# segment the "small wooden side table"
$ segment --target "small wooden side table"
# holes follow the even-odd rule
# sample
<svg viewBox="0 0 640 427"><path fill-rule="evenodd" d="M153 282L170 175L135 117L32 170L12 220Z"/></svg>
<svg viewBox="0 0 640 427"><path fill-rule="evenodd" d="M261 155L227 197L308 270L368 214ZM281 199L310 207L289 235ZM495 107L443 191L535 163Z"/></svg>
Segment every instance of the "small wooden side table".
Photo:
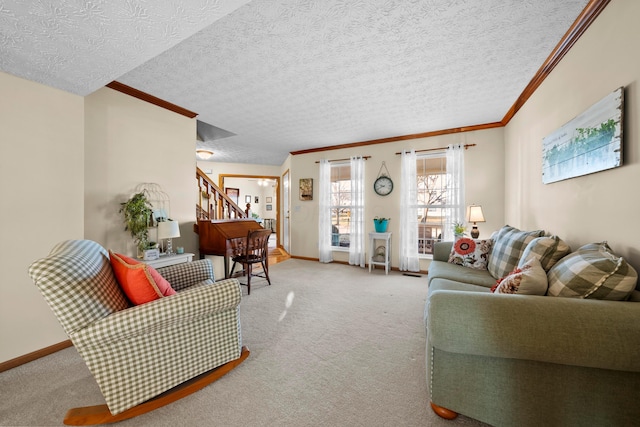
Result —
<svg viewBox="0 0 640 427"><path fill-rule="evenodd" d="M385 274L388 274L390 268L391 250L391 232L386 232L382 233L376 232L370 232L369 235L370 246L369 259L369 271L370 273L373 265L380 265L385 267ZM385 252L384 261L374 261L375 253L376 248L375 245L376 240L384 241Z"/></svg>
<svg viewBox="0 0 640 427"><path fill-rule="evenodd" d="M194 253L183 253L183 254L162 255L158 259L154 260L142 260L142 262L154 268L158 268L189 262L193 261Z"/></svg>

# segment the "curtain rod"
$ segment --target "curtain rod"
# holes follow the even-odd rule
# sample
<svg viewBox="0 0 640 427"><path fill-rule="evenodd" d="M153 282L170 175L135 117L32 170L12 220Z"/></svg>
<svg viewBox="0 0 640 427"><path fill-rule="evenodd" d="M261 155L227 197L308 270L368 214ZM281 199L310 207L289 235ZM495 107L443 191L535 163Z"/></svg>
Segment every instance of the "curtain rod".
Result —
<svg viewBox="0 0 640 427"><path fill-rule="evenodd" d="M346 161L351 159L350 158L346 158L342 159L336 159L328 160L328 162ZM366 160L372 157L370 156L362 156L363 159ZM320 161L315 161L316 164L320 163Z"/></svg>
<svg viewBox="0 0 640 427"><path fill-rule="evenodd" d="M414 151L417 153L421 152L434 151L447 149L449 147L442 147L438 148L427 149L419 150ZM475 142L474 144L465 144L464 147L466 150L467 148L476 146ZM401 152L397 152L394 154L398 155L402 154Z"/></svg>

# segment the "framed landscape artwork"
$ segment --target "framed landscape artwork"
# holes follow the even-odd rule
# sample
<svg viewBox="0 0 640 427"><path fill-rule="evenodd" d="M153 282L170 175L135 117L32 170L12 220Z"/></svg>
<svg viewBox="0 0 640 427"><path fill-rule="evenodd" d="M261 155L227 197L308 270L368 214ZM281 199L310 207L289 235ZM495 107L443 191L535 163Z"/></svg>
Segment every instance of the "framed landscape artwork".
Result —
<svg viewBox="0 0 640 427"><path fill-rule="evenodd" d="M299 188L299 199L305 201L309 201L313 200L313 178L304 178L300 179Z"/></svg>
<svg viewBox="0 0 640 427"><path fill-rule="evenodd" d="M543 139L542 148L542 181L546 184L622 166L623 132L622 126L624 89L622 86L592 106L586 111Z"/></svg>

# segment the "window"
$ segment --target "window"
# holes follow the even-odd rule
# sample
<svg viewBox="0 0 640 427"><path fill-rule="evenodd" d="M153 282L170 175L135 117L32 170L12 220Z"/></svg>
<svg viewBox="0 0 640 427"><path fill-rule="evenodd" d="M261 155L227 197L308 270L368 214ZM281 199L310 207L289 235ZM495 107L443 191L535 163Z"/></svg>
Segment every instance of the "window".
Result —
<svg viewBox="0 0 640 427"><path fill-rule="evenodd" d="M332 226L331 243L331 247L349 248L350 244L350 228L352 204L351 181L351 169L349 163L331 163L331 222Z"/></svg>
<svg viewBox="0 0 640 427"><path fill-rule="evenodd" d="M432 255L434 243L442 240L446 217L446 210L450 207L447 203L446 155L443 153L418 156L416 165L418 218L418 255Z"/></svg>

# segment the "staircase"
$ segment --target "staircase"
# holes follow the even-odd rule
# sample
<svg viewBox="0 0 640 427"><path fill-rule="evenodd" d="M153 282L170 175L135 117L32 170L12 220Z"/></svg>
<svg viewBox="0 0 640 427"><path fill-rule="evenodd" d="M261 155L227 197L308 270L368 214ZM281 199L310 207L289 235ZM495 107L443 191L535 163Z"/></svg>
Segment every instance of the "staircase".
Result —
<svg viewBox="0 0 640 427"><path fill-rule="evenodd" d="M246 218L247 217L243 209L234 202L200 169L196 167L196 177L198 185L198 202L196 206L196 216L197 220L207 220L230 219Z"/></svg>

